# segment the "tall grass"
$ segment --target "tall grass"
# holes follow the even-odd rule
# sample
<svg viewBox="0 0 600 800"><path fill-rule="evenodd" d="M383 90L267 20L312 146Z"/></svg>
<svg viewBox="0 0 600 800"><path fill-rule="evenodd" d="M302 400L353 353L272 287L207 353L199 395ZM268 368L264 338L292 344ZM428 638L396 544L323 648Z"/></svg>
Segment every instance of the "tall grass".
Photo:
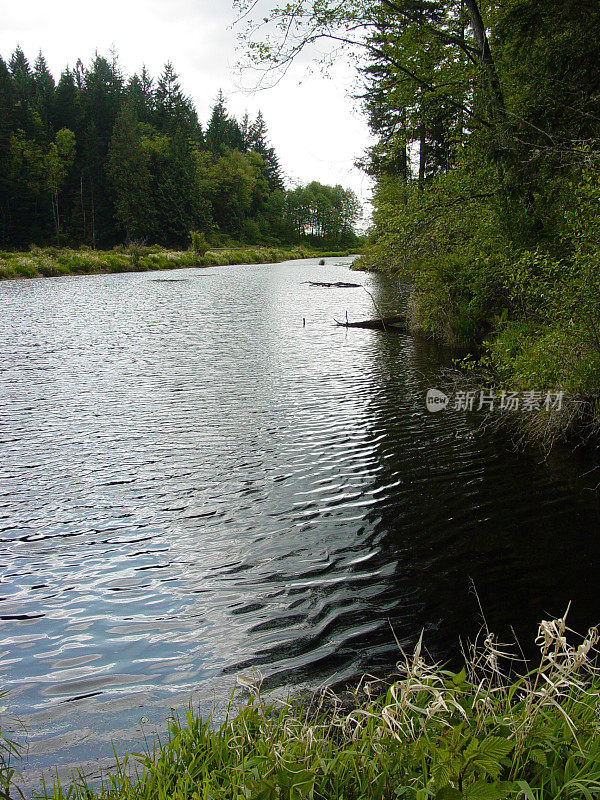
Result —
<svg viewBox="0 0 600 800"><path fill-rule="evenodd" d="M0 706L0 798L3 800L9 800L10 796L11 787L17 774L13 764L20 758L22 751L22 747L14 738L17 721L6 716L7 706ZM0 692L0 703L2 703L7 696L7 692Z"/></svg>
<svg viewBox="0 0 600 800"><path fill-rule="evenodd" d="M155 246L149 247L133 242L129 247L119 246L110 251L95 251L83 246L80 250L31 247L29 253L0 251L0 280L56 276L155 270L260 263L275 263L293 259L349 255L345 252L322 254L304 247L265 247L204 249L204 245L196 240L196 247L188 250L168 250Z"/></svg>
<svg viewBox="0 0 600 800"><path fill-rule="evenodd" d="M587 800L600 796L600 679L594 665L594 649L599 637L595 628L574 644L564 618L540 623L537 642L541 654L537 668L519 674L505 649L487 632L467 654L465 667L457 674L425 662L420 641L412 656L403 656L392 682L364 679L353 693L351 704L328 692L311 702L271 703L263 696L260 677L238 679L248 696L240 712L217 728L189 711L184 720L172 719L167 743L148 755L127 757L93 790L81 775L68 786L56 785L45 797L116 800L201 798L215 800L379 800L403 797L410 800L501 800L508 797L529 800L580 798Z"/></svg>

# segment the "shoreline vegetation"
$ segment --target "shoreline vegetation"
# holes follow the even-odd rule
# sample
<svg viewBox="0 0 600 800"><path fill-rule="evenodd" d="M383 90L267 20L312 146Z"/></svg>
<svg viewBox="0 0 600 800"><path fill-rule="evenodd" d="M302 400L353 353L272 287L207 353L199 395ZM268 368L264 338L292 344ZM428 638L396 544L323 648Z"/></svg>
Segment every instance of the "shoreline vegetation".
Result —
<svg viewBox="0 0 600 800"><path fill-rule="evenodd" d="M474 0L426 3L307 0L299 5L269 3L266 16L253 0L235 0L247 23L244 35L248 62L263 70L284 71L305 47L320 39L356 44L356 29L362 30L358 68L363 82L361 98L374 141L359 163L374 180L373 225L365 267L396 275L412 285L407 311L411 330L425 333L436 342L465 349L472 354L470 376L476 368L487 384L509 392L562 391L578 403L557 422L552 441L600 440L600 84L596 65L600 60L600 3L522 0L492 4ZM579 401L584 399L586 410L582 420Z"/></svg>
<svg viewBox="0 0 600 800"><path fill-rule="evenodd" d="M107 274L116 273L247 264L279 263L287 260L336 257L347 257L355 252L350 250L330 251L319 251L303 246L286 247L278 246L238 246L203 249L174 250L156 246L130 245L129 247L119 246L109 251L94 250L86 247L76 249L32 246L28 252L12 252L0 251L0 281L24 278L54 277L73 275Z"/></svg>
<svg viewBox="0 0 600 800"><path fill-rule="evenodd" d="M597 797L600 790L600 730L597 711L600 700L600 675L595 663L598 632L594 627L582 638L568 628L565 617L541 622L536 639L540 662L532 669L486 629L465 653L465 665L457 674L426 662L421 638L412 656L402 652L396 674L386 681L364 678L346 697L327 691L307 699L273 702L263 693L261 674L238 678L242 702L240 711L227 717L219 727L191 711L170 721L168 741L143 755L124 756L99 785L89 785L83 775L74 776L70 784L46 786L41 796L55 800L109 800L209 798L221 800L315 800L319 798L353 800L504 800L535 800ZM9 783L4 780L4 797L9 797Z"/></svg>

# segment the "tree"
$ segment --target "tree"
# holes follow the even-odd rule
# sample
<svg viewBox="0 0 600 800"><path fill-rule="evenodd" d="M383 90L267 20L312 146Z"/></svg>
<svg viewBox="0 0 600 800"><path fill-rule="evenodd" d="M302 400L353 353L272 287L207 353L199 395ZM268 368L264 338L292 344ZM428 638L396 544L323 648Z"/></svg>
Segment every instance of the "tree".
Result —
<svg viewBox="0 0 600 800"><path fill-rule="evenodd" d="M207 202L202 196L197 174L197 145L186 136L184 130L178 128L172 137L165 137L160 148L155 151L155 158L153 162L153 180L156 208L156 231L160 240L182 246L188 241L191 230L206 230L208 223L208 215Z"/></svg>
<svg viewBox="0 0 600 800"><path fill-rule="evenodd" d="M222 91L220 91L212 110L210 120L206 132L205 140L207 146L215 156L222 156L229 150L244 150L244 141L243 136L237 121L229 116L226 107L226 102Z"/></svg>
<svg viewBox="0 0 600 800"><path fill-rule="evenodd" d="M185 131L187 135L199 141L202 141L202 134L194 107L189 99L182 94L178 76L172 64L168 62L158 80L154 96L155 111L154 116L156 127L161 131L172 134L179 128Z"/></svg>
<svg viewBox="0 0 600 800"><path fill-rule="evenodd" d="M140 75L133 75L127 83L124 93L124 100L135 113L139 121L143 123L152 123L156 114L156 107L154 82L146 67L144 66Z"/></svg>
<svg viewBox="0 0 600 800"><path fill-rule="evenodd" d="M247 137L247 148L256 152L263 158L267 168L267 174L270 187L272 191L283 190L283 184L280 165L274 149L270 144L268 134L267 127L261 112L259 111L255 121L249 126Z"/></svg>
<svg viewBox="0 0 600 800"><path fill-rule="evenodd" d="M317 246L338 247L349 246L355 239L354 226L360 217L362 210L356 195L350 190L345 190L339 185L332 187L314 181L307 185L298 187L288 192L286 198L286 214L289 226L294 232L295 236Z"/></svg>
<svg viewBox="0 0 600 800"><path fill-rule="evenodd" d="M65 67L56 85L41 52L32 70L22 50L18 47L7 65L0 57L0 240L9 247L51 242L108 246L137 237L161 244L185 246L191 230L217 236L221 234L254 243L274 243L305 238L305 230L297 234L285 217L286 197L279 162L261 113L253 120L246 114L241 124L228 112L223 94L219 93L211 113L206 140L191 101L183 92L173 64L167 64L156 84L146 68L128 78L122 74L114 51L106 58L97 53L88 66L78 60L73 69ZM331 239L339 234L327 228ZM322 213L322 226L329 225Z"/></svg>
<svg viewBox="0 0 600 800"><path fill-rule="evenodd" d="M150 182L147 155L142 146L138 120L135 114L129 106L125 104L119 113L111 140L108 156L107 171L110 190L115 209L115 214L120 227L125 231L126 239L143 238L151 227L152 216L149 202Z"/></svg>
<svg viewBox="0 0 600 800"><path fill-rule="evenodd" d="M65 129L58 131L54 142L50 144L46 157L46 187L50 194L53 219L55 228L57 246L60 246L60 230L61 224L60 220L59 193L73 164L75 153L75 137L72 131Z"/></svg>
<svg viewBox="0 0 600 800"><path fill-rule="evenodd" d="M35 104L36 109L41 118L43 124L48 132L51 128L53 120L55 85L54 79L47 66L46 62L42 53L40 52L36 60L34 68L33 77Z"/></svg>

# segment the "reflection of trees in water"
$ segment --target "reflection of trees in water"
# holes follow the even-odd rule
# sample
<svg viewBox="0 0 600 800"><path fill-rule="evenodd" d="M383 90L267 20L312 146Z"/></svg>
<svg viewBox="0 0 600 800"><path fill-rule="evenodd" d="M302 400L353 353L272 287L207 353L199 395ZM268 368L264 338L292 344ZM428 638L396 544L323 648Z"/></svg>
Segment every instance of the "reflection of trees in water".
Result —
<svg viewBox="0 0 600 800"><path fill-rule="evenodd" d="M382 502L370 509L364 521L371 525L370 544L377 545L379 562L397 564L382 591L370 601L372 618L389 619L400 642L414 642L424 627L426 645L438 658L457 654L459 637L474 636L481 623L475 586L490 628L506 639L511 636L511 625L525 645L530 646L538 620L550 614L561 614L572 599L571 625L583 629L597 622L599 606L592 578L600 561L600 543L595 535L600 517L594 495L573 479L574 463L563 452L549 463L541 463L537 453L515 454L506 435L472 431L477 425L457 413L428 414L423 403L427 389L435 387L440 355L431 346L393 335L372 334L377 356L373 361L372 429L382 469L374 474L375 491L400 480L398 488L382 495ZM394 651L390 631L381 628L369 642L373 666L390 667ZM390 308L389 287L385 285L374 295L378 305Z"/></svg>
<svg viewBox="0 0 600 800"><path fill-rule="evenodd" d="M434 657L445 659L459 655L459 638L474 637L481 623L475 586L490 627L507 639L512 625L526 644L531 641L540 617L560 613L573 598L573 619L581 629L596 621L597 600L590 579L600 559L600 546L589 533L598 529L598 511L591 498L572 482L567 461L557 465L539 464L535 454L515 455L506 436L476 431L477 422L458 412L427 413L424 395L439 379L440 352L407 336L360 331L347 333L361 371L347 410L321 425L332 429L348 416L350 426L343 442L332 435L301 446L312 449L307 461L320 450L314 477L318 485L326 475L344 497L338 502L331 499L331 488L293 509L296 490L306 496L312 477L304 475L278 490L276 524L284 532L268 545L257 541L249 548L247 570L250 602L227 612L246 632L247 648L228 672L255 665L271 674L273 683L353 677L365 671L389 672L398 657L396 638L409 649L425 628L425 644ZM387 312L399 308L393 281L369 281L376 304ZM337 471L326 472L322 460L337 464ZM290 511L279 513L286 498Z"/></svg>

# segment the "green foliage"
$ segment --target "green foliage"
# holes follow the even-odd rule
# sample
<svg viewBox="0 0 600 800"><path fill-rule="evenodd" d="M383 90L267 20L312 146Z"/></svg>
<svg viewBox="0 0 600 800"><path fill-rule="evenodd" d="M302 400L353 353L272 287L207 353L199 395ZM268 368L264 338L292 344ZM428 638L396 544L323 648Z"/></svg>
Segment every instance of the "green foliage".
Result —
<svg viewBox="0 0 600 800"><path fill-rule="evenodd" d="M149 167L149 157L147 149L143 146L139 123L133 111L127 106L123 106L116 120L108 152L107 174L110 194L115 208L115 218L125 234L128 241L133 237L143 237L152 231L154 210L150 202L150 191L151 177Z"/></svg>
<svg viewBox="0 0 600 800"><path fill-rule="evenodd" d="M196 255L203 256L208 250L209 246L203 233L196 231L191 231L190 234L192 249Z"/></svg>
<svg viewBox="0 0 600 800"><path fill-rule="evenodd" d="M301 0L256 11L252 0L235 0L247 23L246 35L250 60L282 69L305 47L324 37L363 48L364 107L377 140L362 162L375 181L374 226L362 267L396 272L413 286L408 309L412 327L443 343L487 351L480 362L498 378L515 387L563 390L593 398L598 395L600 342L600 169L600 84L595 66L600 60L600 4L526 0L494 3L477 0L378 1ZM291 217L299 234L312 224L307 199L291 197L295 204Z"/></svg>
<svg viewBox="0 0 600 800"><path fill-rule="evenodd" d="M125 757L95 790L82 777L69 786L56 785L45 797L95 800L211 798L215 800L312 800L330 798L353 800L476 800L586 798L596 797L600 788L600 744L597 715L600 684L591 656L599 635L594 628L579 645L567 643L565 619L542 622L539 632L540 662L535 670L504 679L502 656L490 635L458 674L424 663L419 646L412 657L403 655L398 674L384 684L376 681L361 683L352 702L340 703L333 697L271 705L261 694L261 678L239 677L244 694L238 714L228 716L219 727L189 711L183 720L172 718L166 744L140 756Z"/></svg>
<svg viewBox="0 0 600 800"><path fill-rule="evenodd" d="M293 238L303 240L315 246L346 248L355 241L354 226L360 218L362 210L356 195L350 190L344 190L342 186L329 187L315 181L305 186L300 186L289 192L286 197L286 210L285 215Z"/></svg>
<svg viewBox="0 0 600 800"><path fill-rule="evenodd" d="M32 71L23 52L17 48L8 66L0 59L0 246L14 249L50 243L107 247L132 240L151 241L169 247L185 247L192 229L212 238L223 237L258 245L298 243L303 237L295 235L278 158L269 140L266 122L260 112L254 121L246 118L242 126L227 111L225 97L219 93L205 134L191 100L183 92L173 65L168 62L156 83L146 70L125 80L115 56L109 60L97 54L87 68L79 61L75 71L65 70L56 85L41 55ZM327 246L338 247L340 237L328 238ZM323 187L335 194L339 188Z"/></svg>
<svg viewBox="0 0 600 800"><path fill-rule="evenodd" d="M32 247L29 253L0 252L0 281L22 277L33 278L77 274L86 274L171 269L205 266L260 263L275 263L294 259L313 258L321 252L298 248L272 248L258 247L251 249L235 247L209 251L203 234L192 232L197 239L198 251L193 249L175 251L153 246L149 247L138 241L132 241L128 247L118 245L110 251L101 251L85 248L76 250ZM347 256L348 252L339 251L326 254L332 256Z"/></svg>

